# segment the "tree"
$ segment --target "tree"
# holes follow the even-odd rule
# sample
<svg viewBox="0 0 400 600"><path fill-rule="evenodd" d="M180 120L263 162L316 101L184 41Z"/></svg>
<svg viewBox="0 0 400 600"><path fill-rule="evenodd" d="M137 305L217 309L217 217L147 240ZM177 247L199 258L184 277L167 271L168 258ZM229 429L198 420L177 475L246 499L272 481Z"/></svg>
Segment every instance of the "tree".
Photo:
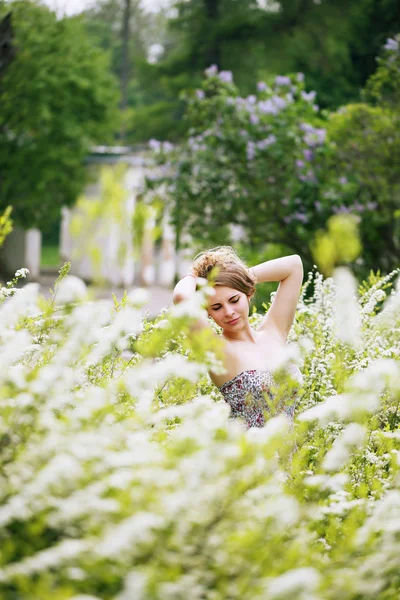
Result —
<svg viewBox="0 0 400 600"><path fill-rule="evenodd" d="M58 216L62 205L72 205L86 181L85 159L93 143L111 141L117 126L118 87L114 77L110 74L108 56L89 41L80 18L65 18L57 21L56 15L47 8L25 0L18 0L11 3L0 3L0 17L10 11L14 33L15 58L5 72L1 81L0 100L0 210L9 205L13 206L13 216L16 222L25 227L47 228Z"/></svg>

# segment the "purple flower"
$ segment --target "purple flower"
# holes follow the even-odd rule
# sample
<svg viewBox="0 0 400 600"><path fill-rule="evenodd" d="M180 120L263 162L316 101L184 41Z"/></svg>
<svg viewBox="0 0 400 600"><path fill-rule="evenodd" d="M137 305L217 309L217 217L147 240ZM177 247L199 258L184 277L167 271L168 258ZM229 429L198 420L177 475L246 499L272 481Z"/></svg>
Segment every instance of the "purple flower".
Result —
<svg viewBox="0 0 400 600"><path fill-rule="evenodd" d="M297 74L296 78L298 82L303 82L305 78L304 73L300 72L298 73Z"/></svg>
<svg viewBox="0 0 400 600"><path fill-rule="evenodd" d="M278 86L292 85L291 84L291 80L289 77L285 76L277 76L275 80L275 84Z"/></svg>
<svg viewBox="0 0 400 600"><path fill-rule="evenodd" d="M304 161L300 160L296 160L296 166L299 168L305 167L303 166L305 165Z"/></svg>
<svg viewBox="0 0 400 600"><path fill-rule="evenodd" d="M246 150L247 160L249 161L253 160L255 156L255 146L254 142L249 142L248 141Z"/></svg>
<svg viewBox="0 0 400 600"><path fill-rule="evenodd" d="M276 142L276 136L272 134L265 138L267 139L262 140L257 143L257 147L261 150L263 150L272 145Z"/></svg>
<svg viewBox="0 0 400 600"><path fill-rule="evenodd" d="M289 215L290 216L285 216L283 219L286 224L289 224L293 219L293 217Z"/></svg>
<svg viewBox="0 0 400 600"><path fill-rule="evenodd" d="M333 212L337 214L346 214L350 212L350 209L347 207L343 205L338 206L340 207L335 207L333 208Z"/></svg>
<svg viewBox="0 0 400 600"><path fill-rule="evenodd" d="M261 81L257 83L257 90L260 92L265 91L267 90L267 86L265 82Z"/></svg>
<svg viewBox="0 0 400 600"><path fill-rule="evenodd" d="M239 134L243 137L247 137L249 135L247 131L248 130L242 129L239 132Z"/></svg>
<svg viewBox="0 0 400 600"><path fill-rule="evenodd" d="M196 97L201 100L205 98L205 92L203 90L199 89L197 90L196 91Z"/></svg>
<svg viewBox="0 0 400 600"><path fill-rule="evenodd" d="M228 83L232 83L233 81L232 71L221 71L219 74L219 79L223 82Z"/></svg>
<svg viewBox="0 0 400 600"><path fill-rule="evenodd" d="M304 140L307 145L311 147L315 147L324 143L326 136L326 130L322 129L316 129L312 132L309 132L304 136Z"/></svg>
<svg viewBox="0 0 400 600"><path fill-rule="evenodd" d="M251 105L255 105L257 101L257 99L255 95L249 95L246 99L248 104Z"/></svg>
<svg viewBox="0 0 400 600"><path fill-rule="evenodd" d="M307 161L309 161L313 160L313 156L314 156L313 152L309 149L306 149L303 151L304 157Z"/></svg>
<svg viewBox="0 0 400 600"><path fill-rule="evenodd" d="M316 201L315 203L314 201L314 206L315 208L318 212L321 211L322 207L322 205L320 201Z"/></svg>
<svg viewBox="0 0 400 600"><path fill-rule="evenodd" d="M352 208L356 211L359 212L364 212L365 208L363 204L357 201L353 204Z"/></svg>
<svg viewBox="0 0 400 600"><path fill-rule="evenodd" d="M301 130L308 133L310 132L314 132L314 127L308 123L301 123L299 127L300 127Z"/></svg>
<svg viewBox="0 0 400 600"><path fill-rule="evenodd" d="M281 202L282 205L284 206L288 206L289 204L289 199L287 198L283 198Z"/></svg>
<svg viewBox="0 0 400 600"><path fill-rule="evenodd" d="M275 95L271 100L275 106L279 109L283 109L287 106L287 102L285 99Z"/></svg>
<svg viewBox="0 0 400 600"><path fill-rule="evenodd" d="M338 179L340 180L338 180L341 185L345 185L349 182L348 181L347 177L343 176Z"/></svg>
<svg viewBox="0 0 400 600"><path fill-rule="evenodd" d="M148 144L151 150L157 152L161 150L161 142L153 138L149 140Z"/></svg>
<svg viewBox="0 0 400 600"><path fill-rule="evenodd" d="M301 91L301 95L304 100L308 102L308 101L310 102L314 101L314 100L316 96L316 92L314 91L312 91L308 93L304 91Z"/></svg>
<svg viewBox="0 0 400 600"><path fill-rule="evenodd" d="M396 40L392 38L388 38L385 45L384 44L384 49L391 51L398 51L399 49L399 42Z"/></svg>
<svg viewBox="0 0 400 600"><path fill-rule="evenodd" d="M314 103L313 107L312 107L315 112L318 112L319 109L319 105L315 104Z"/></svg>
<svg viewBox="0 0 400 600"><path fill-rule="evenodd" d="M368 204L367 202L366 208L369 210L373 210L377 208L378 204L375 202L369 202Z"/></svg>
<svg viewBox="0 0 400 600"><path fill-rule="evenodd" d="M162 147L164 151L165 152L169 152L173 150L174 149L174 145L171 143L167 141L165 141L164 143L163 141Z"/></svg>
<svg viewBox="0 0 400 600"><path fill-rule="evenodd" d="M260 112L264 114L271 114L275 115L278 114L279 110L275 104L270 100L265 100L267 101L263 101L259 102L258 107Z"/></svg>
<svg viewBox="0 0 400 600"><path fill-rule="evenodd" d="M207 77L211 77L216 75L218 73L218 69L217 65L213 64L205 70L205 74Z"/></svg>
<svg viewBox="0 0 400 600"><path fill-rule="evenodd" d="M293 216L295 219L303 223L307 223L308 221L308 217L303 213L299 212L295 212Z"/></svg>
<svg viewBox="0 0 400 600"><path fill-rule="evenodd" d="M256 125L259 123L259 117L257 115L253 114L250 115L250 120L251 124Z"/></svg>

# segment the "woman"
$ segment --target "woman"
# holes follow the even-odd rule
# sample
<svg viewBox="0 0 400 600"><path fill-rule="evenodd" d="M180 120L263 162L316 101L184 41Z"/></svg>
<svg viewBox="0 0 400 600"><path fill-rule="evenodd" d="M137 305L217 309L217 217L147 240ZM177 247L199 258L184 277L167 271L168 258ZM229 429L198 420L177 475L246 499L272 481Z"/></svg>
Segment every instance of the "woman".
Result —
<svg viewBox="0 0 400 600"><path fill-rule="evenodd" d="M190 273L181 279L175 287L173 297L174 304L187 299L196 291L196 277L206 278L215 267L217 272L215 280L215 295L209 297L207 309L208 314L222 329L222 335L224 342L224 365L226 370L223 375L210 372L210 377L232 409L231 416L244 418L248 427L255 426L262 427L265 423L265 413L270 410L274 395L271 390L274 385L270 365L284 355L286 342L293 321L302 283L303 273L302 261L297 254L272 260L247 268L231 247L223 246L203 252L195 259ZM249 321L249 307L257 282L280 282L272 304L257 330L251 327ZM293 419L294 405L292 397L281 408ZM291 374L300 380L301 376L297 367L290 367ZM199 326L208 327L206 320Z"/></svg>

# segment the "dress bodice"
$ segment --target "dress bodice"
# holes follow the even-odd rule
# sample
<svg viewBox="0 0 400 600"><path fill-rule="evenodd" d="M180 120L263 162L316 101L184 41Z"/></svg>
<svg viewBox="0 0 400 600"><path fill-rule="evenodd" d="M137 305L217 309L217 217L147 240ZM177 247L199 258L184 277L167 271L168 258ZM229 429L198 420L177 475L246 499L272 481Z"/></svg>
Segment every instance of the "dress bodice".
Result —
<svg viewBox="0 0 400 600"><path fill-rule="evenodd" d="M265 423L265 418L264 413L271 411L271 405L274 400L274 395L271 390L276 384L270 371L266 370L247 370L239 374L230 380L224 383L219 389L225 400L231 407L231 418L242 417L246 421L247 427L262 427ZM277 407L278 412L285 412L291 420L293 420L297 390L294 390L282 406ZM299 368L294 365L290 365L287 370L291 377L298 380L301 384L302 378Z"/></svg>

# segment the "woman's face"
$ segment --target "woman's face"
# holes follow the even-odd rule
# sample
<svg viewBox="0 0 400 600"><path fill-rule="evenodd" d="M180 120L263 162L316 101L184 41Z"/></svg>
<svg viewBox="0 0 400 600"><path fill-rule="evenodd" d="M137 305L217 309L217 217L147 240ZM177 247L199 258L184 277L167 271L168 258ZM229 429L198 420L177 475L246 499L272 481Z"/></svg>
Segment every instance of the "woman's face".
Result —
<svg viewBox="0 0 400 600"><path fill-rule="evenodd" d="M248 321L249 305L249 299L244 293L229 287L216 285L214 296L209 297L208 309L208 313L220 327L227 331L236 331L242 327Z"/></svg>

